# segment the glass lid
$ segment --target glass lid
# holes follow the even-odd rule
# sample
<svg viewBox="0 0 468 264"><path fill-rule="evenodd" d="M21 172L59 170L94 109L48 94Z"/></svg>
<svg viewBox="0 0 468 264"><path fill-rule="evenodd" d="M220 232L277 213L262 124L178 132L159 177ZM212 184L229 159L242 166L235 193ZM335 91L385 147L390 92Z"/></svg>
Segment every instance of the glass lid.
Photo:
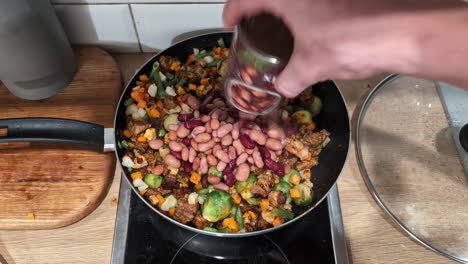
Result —
<svg viewBox="0 0 468 264"><path fill-rule="evenodd" d="M359 168L373 196L385 211L407 232L415 239L438 253L464 263L468 263L468 130L468 90L409 76L392 75L377 85L366 100L361 110L357 126L356 146Z"/></svg>

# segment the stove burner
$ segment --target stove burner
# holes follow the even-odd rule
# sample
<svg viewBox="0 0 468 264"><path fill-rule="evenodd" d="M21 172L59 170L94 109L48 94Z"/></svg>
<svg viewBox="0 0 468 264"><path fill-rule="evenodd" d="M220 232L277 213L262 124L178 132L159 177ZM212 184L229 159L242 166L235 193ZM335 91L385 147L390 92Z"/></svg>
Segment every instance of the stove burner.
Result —
<svg viewBox="0 0 468 264"><path fill-rule="evenodd" d="M227 239L222 237L213 237L197 234L184 243L179 249L173 258L170 264L186 264L193 263L194 258L199 263L221 264L238 263L274 264L288 264L290 263L285 254L276 243L266 236L259 236L240 238L231 238Z"/></svg>

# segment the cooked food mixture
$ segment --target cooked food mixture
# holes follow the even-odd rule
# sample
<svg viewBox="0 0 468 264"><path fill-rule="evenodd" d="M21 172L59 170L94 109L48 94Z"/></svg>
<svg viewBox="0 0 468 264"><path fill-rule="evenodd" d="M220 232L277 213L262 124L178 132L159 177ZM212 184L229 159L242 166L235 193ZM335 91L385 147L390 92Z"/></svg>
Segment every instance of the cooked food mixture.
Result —
<svg viewBox="0 0 468 264"><path fill-rule="evenodd" d="M308 89L294 100L284 100L280 108L277 121L246 116L227 105L221 85L229 50L220 38L218 46L209 51L195 49L184 63L179 58L162 56L147 75L141 75L129 98L125 100L127 125L122 134L121 147L127 150L121 164L129 170L133 184L140 192L157 210L181 223L190 225L207 231L235 233L256 231L280 225L294 217L293 206L307 206L312 203L313 197L310 167L318 165L318 156L329 141L329 134L326 130L316 131L312 118L320 112L321 100Z"/></svg>

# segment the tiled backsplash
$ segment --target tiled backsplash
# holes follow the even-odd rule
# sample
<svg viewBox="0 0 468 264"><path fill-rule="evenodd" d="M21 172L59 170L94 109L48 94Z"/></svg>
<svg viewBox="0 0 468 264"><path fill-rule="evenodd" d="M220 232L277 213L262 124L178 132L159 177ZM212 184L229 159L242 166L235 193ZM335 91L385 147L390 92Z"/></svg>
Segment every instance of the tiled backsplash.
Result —
<svg viewBox="0 0 468 264"><path fill-rule="evenodd" d="M192 33L217 30L222 30L222 10L224 5L224 1L205 0L201 1L193 0L140 1L118 0L52 0L57 14L71 43L98 46L112 52L153 52L166 48L172 43L182 39Z"/></svg>

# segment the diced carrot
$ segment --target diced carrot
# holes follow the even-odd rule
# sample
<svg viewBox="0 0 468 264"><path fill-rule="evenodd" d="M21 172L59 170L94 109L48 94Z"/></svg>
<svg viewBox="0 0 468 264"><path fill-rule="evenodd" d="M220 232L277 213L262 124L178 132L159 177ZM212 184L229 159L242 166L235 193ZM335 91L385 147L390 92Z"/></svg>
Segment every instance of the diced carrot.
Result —
<svg viewBox="0 0 468 264"><path fill-rule="evenodd" d="M184 181L183 180L180 184L181 187L188 187L188 183Z"/></svg>
<svg viewBox="0 0 468 264"><path fill-rule="evenodd" d="M149 116L153 118L159 118L160 116L160 112L156 109L151 109L149 112Z"/></svg>
<svg viewBox="0 0 468 264"><path fill-rule="evenodd" d="M309 169L305 169L303 173L303 174L306 179L310 179L311 177L311 170Z"/></svg>
<svg viewBox="0 0 468 264"><path fill-rule="evenodd" d="M140 142L146 142L147 140L145 137L141 136L142 137L138 137L137 140Z"/></svg>
<svg viewBox="0 0 468 264"><path fill-rule="evenodd" d="M144 74L139 76L140 81L145 82L147 82L149 79L147 75Z"/></svg>
<svg viewBox="0 0 468 264"><path fill-rule="evenodd" d="M139 91L140 90L136 90L131 92L131 96L134 100L138 102L142 100L143 98L142 92L141 94ZM143 88L142 88L143 90L145 89Z"/></svg>
<svg viewBox="0 0 468 264"><path fill-rule="evenodd" d="M163 202L164 204L165 199L161 194L157 194L156 197L158 201L158 205L161 206L162 206Z"/></svg>
<svg viewBox="0 0 468 264"><path fill-rule="evenodd" d="M127 129L123 131L123 135L127 137L128 138L130 138L132 136L129 130L127 130Z"/></svg>
<svg viewBox="0 0 468 264"><path fill-rule="evenodd" d="M301 180L301 176L297 174L292 174L289 179L289 182L295 185L298 185L299 184Z"/></svg>
<svg viewBox="0 0 468 264"><path fill-rule="evenodd" d="M145 87L145 83L141 81L136 81L136 84L141 87L144 88Z"/></svg>
<svg viewBox="0 0 468 264"><path fill-rule="evenodd" d="M198 184L199 183L201 179L201 175L198 173L194 171L193 170L190 177L190 181L195 184Z"/></svg>
<svg viewBox="0 0 468 264"><path fill-rule="evenodd" d="M235 217L231 217L229 218L225 218L222 223L223 228L228 228L234 232L234 233L239 231L239 225L234 218Z"/></svg>
<svg viewBox="0 0 468 264"><path fill-rule="evenodd" d="M283 221L281 218L277 217L276 217L272 223L273 226L275 227L280 225L284 222Z"/></svg>
<svg viewBox="0 0 468 264"><path fill-rule="evenodd" d="M218 54L214 56L214 60L220 60L221 59L221 55Z"/></svg>
<svg viewBox="0 0 468 264"><path fill-rule="evenodd" d="M149 189L145 189L139 192L140 195L144 195L148 190Z"/></svg>
<svg viewBox="0 0 468 264"><path fill-rule="evenodd" d="M195 187L196 190L201 190L203 187L201 183L202 182L200 182L196 184Z"/></svg>
<svg viewBox="0 0 468 264"><path fill-rule="evenodd" d="M314 125L316 124L312 123L306 126L308 127L305 127L309 130L314 130L316 126Z"/></svg>
<svg viewBox="0 0 468 264"><path fill-rule="evenodd" d="M189 64L195 61L195 54L191 54L188 58L186 62L186 64Z"/></svg>
<svg viewBox="0 0 468 264"><path fill-rule="evenodd" d="M158 100L156 103L156 107L161 110L164 108L164 105L162 101Z"/></svg>
<svg viewBox="0 0 468 264"><path fill-rule="evenodd" d="M294 188L291 188L290 190L290 194L292 198L300 198L301 196L299 190Z"/></svg>
<svg viewBox="0 0 468 264"><path fill-rule="evenodd" d="M170 67L170 69L176 71L180 70L181 66L174 62L173 62Z"/></svg>
<svg viewBox="0 0 468 264"><path fill-rule="evenodd" d="M181 95L176 98L180 105L181 104L183 103L183 98L182 100L183 96Z"/></svg>
<svg viewBox="0 0 468 264"><path fill-rule="evenodd" d="M141 88L139 89L138 90L139 93L144 93L145 92L145 88Z"/></svg>
<svg viewBox="0 0 468 264"><path fill-rule="evenodd" d="M146 90L147 89L153 84L149 83L146 83L145 86Z"/></svg>
<svg viewBox="0 0 468 264"><path fill-rule="evenodd" d="M260 203L260 206L262 211L266 211L269 210L270 206L270 203L268 199L262 199Z"/></svg>
<svg viewBox="0 0 468 264"><path fill-rule="evenodd" d="M177 94L180 95L184 95L186 93L184 89L180 86L177 88Z"/></svg>
<svg viewBox="0 0 468 264"><path fill-rule="evenodd" d="M218 73L218 71L217 67L211 67L211 73L216 74Z"/></svg>
<svg viewBox="0 0 468 264"><path fill-rule="evenodd" d="M197 88L198 87L194 84L189 84L189 89L192 90L196 90Z"/></svg>
<svg viewBox="0 0 468 264"><path fill-rule="evenodd" d="M140 108L145 108L146 106L146 102L143 100L139 100L141 101L138 101L137 107Z"/></svg>
<svg viewBox="0 0 468 264"><path fill-rule="evenodd" d="M35 220L35 214L33 213L28 213L28 215L29 219L34 220Z"/></svg>
<svg viewBox="0 0 468 264"><path fill-rule="evenodd" d="M131 174L131 176L132 180L141 179L143 178L143 176L141 172L135 172Z"/></svg>
<svg viewBox="0 0 468 264"><path fill-rule="evenodd" d="M209 78L205 78L201 80L200 83L200 84L205 85L209 85L210 78L209 80Z"/></svg>
<svg viewBox="0 0 468 264"><path fill-rule="evenodd" d="M175 207L169 209L169 214L170 216L174 216L176 208L175 210Z"/></svg>
<svg viewBox="0 0 468 264"><path fill-rule="evenodd" d="M233 203L238 204L240 204L242 199L237 193L235 193L231 194L231 195L233 202Z"/></svg>
<svg viewBox="0 0 468 264"><path fill-rule="evenodd" d="M246 211L248 212L244 213L243 217L245 218L250 216L252 219L252 220L257 221L258 217L255 213L251 211Z"/></svg>
<svg viewBox="0 0 468 264"><path fill-rule="evenodd" d="M223 50L219 47L215 48L214 49L214 53L216 54L220 54L222 51Z"/></svg>

